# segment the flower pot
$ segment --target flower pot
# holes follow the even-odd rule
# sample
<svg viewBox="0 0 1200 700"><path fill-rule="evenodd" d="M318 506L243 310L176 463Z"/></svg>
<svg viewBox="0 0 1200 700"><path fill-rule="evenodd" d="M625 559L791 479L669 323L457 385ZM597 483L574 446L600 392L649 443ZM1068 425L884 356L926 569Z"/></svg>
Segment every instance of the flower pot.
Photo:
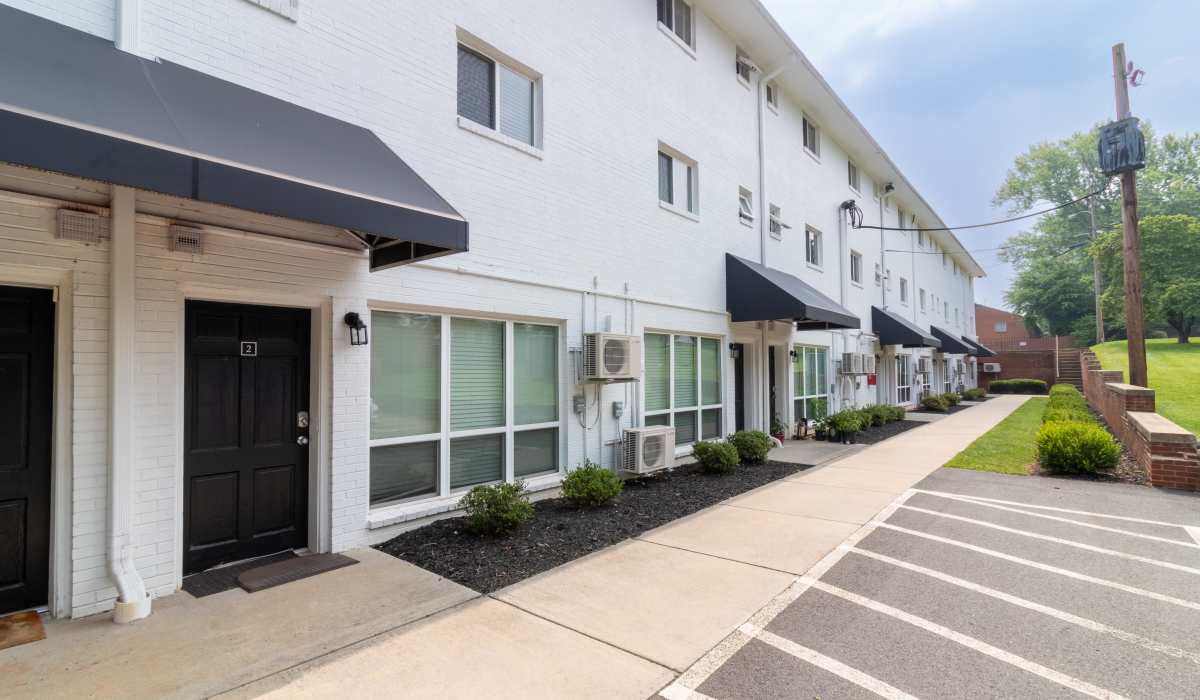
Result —
<svg viewBox="0 0 1200 700"><path fill-rule="evenodd" d="M785 439L786 436L784 432L780 431L781 432L772 433L771 436L776 439L782 443Z"/></svg>

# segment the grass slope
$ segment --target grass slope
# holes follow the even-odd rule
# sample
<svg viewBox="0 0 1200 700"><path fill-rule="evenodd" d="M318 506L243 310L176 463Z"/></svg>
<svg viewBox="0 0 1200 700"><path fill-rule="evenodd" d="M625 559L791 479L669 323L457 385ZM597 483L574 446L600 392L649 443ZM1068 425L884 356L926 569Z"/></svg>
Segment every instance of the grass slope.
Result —
<svg viewBox="0 0 1200 700"><path fill-rule="evenodd" d="M946 467L1022 475L1029 474L1028 466L1035 462L1035 451L1034 438L1041 425L1041 419L1048 401L1047 397L1033 397L948 462Z"/></svg>
<svg viewBox="0 0 1200 700"><path fill-rule="evenodd" d="M1180 344L1174 339L1150 339L1146 341L1149 386L1156 391L1156 408L1158 412L1186 429L1200 434L1200 338L1193 337L1190 344ZM1100 344L1092 347L1104 369L1121 369L1128 381L1128 368L1127 341L1121 340Z"/></svg>

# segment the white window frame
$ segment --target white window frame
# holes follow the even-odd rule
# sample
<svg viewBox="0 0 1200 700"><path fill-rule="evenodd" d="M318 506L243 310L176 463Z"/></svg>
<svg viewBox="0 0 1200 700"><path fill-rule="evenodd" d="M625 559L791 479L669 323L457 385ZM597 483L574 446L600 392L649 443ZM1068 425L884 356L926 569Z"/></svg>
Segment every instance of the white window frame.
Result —
<svg viewBox="0 0 1200 700"><path fill-rule="evenodd" d="M805 230L805 260L808 265L816 269L823 269L824 256L823 251L823 233L818 229L810 225L806 225ZM815 256L816 260L811 259Z"/></svg>
<svg viewBox="0 0 1200 700"><path fill-rule="evenodd" d="M750 61L749 55L739 46L735 46L735 74L740 84L747 88L750 88L750 78L752 71L748 65L742 62L742 59Z"/></svg>
<svg viewBox="0 0 1200 700"><path fill-rule="evenodd" d="M460 46L489 60L492 64L493 101L492 126L482 124L456 113L458 125L462 128L540 158L543 150L543 85L542 74L500 51L486 42L459 28L456 49ZM502 82L500 72L501 66L530 80L532 85L531 125L532 144L506 134L500 131Z"/></svg>
<svg viewBox="0 0 1200 700"><path fill-rule="evenodd" d="M912 354L900 353L894 357L894 370L896 384L895 393L896 405L912 404L912 399Z"/></svg>
<svg viewBox="0 0 1200 700"><path fill-rule="evenodd" d="M696 9L693 3L687 0L669 0L668 7L670 14L668 18L669 23L665 23L662 19L657 19L657 26L678 45L694 58L696 46ZM683 37L678 33L676 24L675 11L677 2L686 6L690 9L689 18L688 37Z"/></svg>
<svg viewBox="0 0 1200 700"><path fill-rule="evenodd" d="M706 410L717 409L721 410L718 439L724 434L726 416L724 403L726 372L724 346L724 338L718 335L680 332L654 329L645 329L642 336L643 344L646 335L665 335L669 337L668 370L669 379L668 398L668 408L649 411L643 410L641 425L645 426L647 418L656 416L669 415L668 425L674 426L673 417L675 413L696 412L696 442L714 438L703 438L703 414ZM689 407L675 407L675 337L690 337L696 340L696 377L697 405ZM718 403L704 404L703 387L703 355L701 348L703 339L718 341L718 364L720 368L718 386ZM642 393L640 405L645 406L646 402L645 390L646 382L641 381ZM675 447L686 447L695 443L677 443Z"/></svg>
<svg viewBox="0 0 1200 700"><path fill-rule="evenodd" d="M820 398L826 399L826 416L830 415L829 390L829 380L831 368L831 349L827 346L799 344L794 344L792 349L794 353L803 353L805 363L810 352L815 357L821 350L825 351L824 383L818 389L817 393L808 394L804 392L804 388L795 386L795 369L796 357L791 357L792 404L792 419L795 424L804 418L796 411L796 401Z"/></svg>
<svg viewBox="0 0 1200 700"><path fill-rule="evenodd" d="M1006 320L1001 320L994 322L993 327L994 332L999 333L1007 333L1008 329Z"/></svg>
<svg viewBox="0 0 1200 700"><path fill-rule="evenodd" d="M767 105L771 108L772 111L778 114L780 101L778 84L773 81L766 83L765 89Z"/></svg>
<svg viewBox="0 0 1200 700"><path fill-rule="evenodd" d="M805 152L819 160L821 151L820 145L821 135L820 127L806 114L802 114L802 140ZM811 130L812 135L811 140L809 134Z"/></svg>
<svg viewBox="0 0 1200 700"><path fill-rule="evenodd" d="M740 223L748 227L753 227L755 219L754 210L754 193L748 188L739 186L738 201L738 219Z"/></svg>
<svg viewBox="0 0 1200 700"><path fill-rule="evenodd" d="M932 372L926 372L921 375L921 384L920 397L917 399L930 395L932 388L931 382L932 376ZM937 362L936 358L931 358L930 362L935 366Z"/></svg>
<svg viewBox="0 0 1200 700"><path fill-rule="evenodd" d="M655 185L660 207L681 215L694 221L699 221L699 186L697 161L679 151L660 141L655 161L656 174ZM671 158L671 183L672 201L661 200L661 193L657 192L659 185L657 177L658 159L661 154ZM682 196L683 203L678 203Z"/></svg>
<svg viewBox="0 0 1200 700"><path fill-rule="evenodd" d="M943 316L947 322L949 319L950 315L949 312L949 305L948 301L943 301Z"/></svg>
<svg viewBox="0 0 1200 700"><path fill-rule="evenodd" d="M955 390L954 388L951 358L943 357L942 362L943 388L943 393L949 393Z"/></svg>
<svg viewBox="0 0 1200 700"><path fill-rule="evenodd" d="M921 312L927 312L927 294L925 288L919 288L919 307Z"/></svg>
<svg viewBox="0 0 1200 700"><path fill-rule="evenodd" d="M769 231L772 237L778 240L782 240L783 230L792 228L782 220L781 208L775 204L769 204Z"/></svg>
<svg viewBox="0 0 1200 700"><path fill-rule="evenodd" d="M909 283L905 277L899 277L899 288L900 302L904 305L909 305L909 291L908 293Z"/></svg>
<svg viewBox="0 0 1200 700"><path fill-rule="evenodd" d="M848 185L853 192L861 195L861 174L857 165L851 160L847 158L847 167Z"/></svg>
<svg viewBox="0 0 1200 700"><path fill-rule="evenodd" d="M855 250L851 250L849 267L850 271L850 282L862 288L863 284L863 256L861 252ZM856 262L857 264L857 272L856 269Z"/></svg>
<svg viewBox="0 0 1200 700"><path fill-rule="evenodd" d="M438 487L436 492L369 505L370 510L376 511L408 506L412 504L458 496L479 484L450 489L450 441L459 438L504 434L504 482L515 481L515 437L517 433L535 430L557 429L556 461L558 465L556 470L523 476L521 480L533 480L548 476L561 477L565 468L566 424L563 405L564 368L561 359L565 328L560 322L492 317L468 313L444 312L400 308L389 305L370 305L369 312L437 316L440 320L440 356L439 431L420 435L373 439L367 436L369 482L370 448L410 444L438 442ZM502 426L455 431L451 429L451 396L452 322L454 318L504 323L505 420ZM558 403L558 418L554 421L530 424L515 424L514 349L514 324L537 325L556 328L559 362L556 395Z"/></svg>

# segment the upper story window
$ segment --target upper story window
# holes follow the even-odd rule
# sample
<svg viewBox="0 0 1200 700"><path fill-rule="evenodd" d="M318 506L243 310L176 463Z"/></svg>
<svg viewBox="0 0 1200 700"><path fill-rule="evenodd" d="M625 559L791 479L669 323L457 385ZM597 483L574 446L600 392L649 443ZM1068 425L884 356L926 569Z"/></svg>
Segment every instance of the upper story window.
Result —
<svg viewBox="0 0 1200 700"><path fill-rule="evenodd" d="M946 320L949 321L950 315L949 310L949 306L948 302L943 302L943 315Z"/></svg>
<svg viewBox="0 0 1200 700"><path fill-rule="evenodd" d="M848 160L847 162L848 184L855 192L860 192L860 180L859 169L853 162Z"/></svg>
<svg viewBox="0 0 1200 700"><path fill-rule="evenodd" d="M806 116L802 117L803 137L803 144L805 149L816 156L820 155L819 131L816 125Z"/></svg>
<svg viewBox="0 0 1200 700"><path fill-rule="evenodd" d="M918 247L923 249L926 245L926 237L924 232L918 229L917 236Z"/></svg>
<svg viewBox="0 0 1200 700"><path fill-rule="evenodd" d="M862 254L856 251L851 251L850 256L850 278L852 282L861 285L863 281L863 258Z"/></svg>
<svg viewBox="0 0 1200 700"><path fill-rule="evenodd" d="M901 277L899 281L900 301L905 304L907 304L909 300L908 285L908 280L902 277Z"/></svg>
<svg viewBox="0 0 1200 700"><path fill-rule="evenodd" d="M766 98L769 106L777 110L779 106L779 94L778 87L772 82L766 84Z"/></svg>
<svg viewBox="0 0 1200 700"><path fill-rule="evenodd" d="M897 214L898 228L903 229L907 228L905 216L903 210L897 207Z"/></svg>
<svg viewBox="0 0 1200 700"><path fill-rule="evenodd" d="M958 307L955 307L954 312L954 322L955 326L958 326L960 321L960 311Z"/></svg>
<svg viewBox="0 0 1200 700"><path fill-rule="evenodd" d="M694 214L698 213L698 184L696 163L675 151L666 149L660 145L658 156L658 186L660 202Z"/></svg>
<svg viewBox="0 0 1200 700"><path fill-rule="evenodd" d="M823 261L822 238L822 233L818 230L810 226L806 227L805 242L805 248L806 262L813 265L821 266Z"/></svg>
<svg viewBox="0 0 1200 700"><path fill-rule="evenodd" d="M540 125L538 121L538 108L540 79L515 66L463 44L458 44L458 88L457 107L459 116L525 144L536 147L540 145Z"/></svg>
<svg viewBox="0 0 1200 700"><path fill-rule="evenodd" d="M790 226L783 221L780 207L772 203L769 207L770 220L769 222L770 232L772 236L778 239L782 237L782 233L784 229L790 229Z"/></svg>
<svg viewBox="0 0 1200 700"><path fill-rule="evenodd" d="M683 0L658 0L658 21L677 36L683 43L690 47L695 48L693 22L694 12L692 6Z"/></svg>
<svg viewBox="0 0 1200 700"><path fill-rule="evenodd" d="M922 312L926 311L927 307L927 299L926 290L922 287L919 291L919 307Z"/></svg>
<svg viewBox="0 0 1200 700"><path fill-rule="evenodd" d="M1007 333L1007 322L1002 320L1000 321L996 321L993 326L994 332L999 333Z"/></svg>
<svg viewBox="0 0 1200 700"><path fill-rule="evenodd" d="M742 81L748 84L750 80L751 68L752 64L747 54L738 46L735 51L735 71L738 78Z"/></svg>
<svg viewBox="0 0 1200 700"><path fill-rule="evenodd" d="M745 187L739 187L738 204L738 217L740 222L748 226L752 225L755 218L754 216L753 193Z"/></svg>
<svg viewBox="0 0 1200 700"><path fill-rule="evenodd" d="M943 250L941 253L942 264L944 268L947 266L948 262L948 257L947 253Z"/></svg>

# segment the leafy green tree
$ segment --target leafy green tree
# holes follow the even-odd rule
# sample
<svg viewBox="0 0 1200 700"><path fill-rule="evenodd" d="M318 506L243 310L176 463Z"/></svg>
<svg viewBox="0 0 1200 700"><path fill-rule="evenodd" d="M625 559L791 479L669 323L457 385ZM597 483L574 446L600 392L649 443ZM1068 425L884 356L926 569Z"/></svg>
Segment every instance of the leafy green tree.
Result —
<svg viewBox="0 0 1200 700"><path fill-rule="evenodd" d="M1200 323L1200 218L1179 214L1144 217L1140 219L1141 248L1140 257L1145 312L1147 323L1164 324L1172 329L1180 343L1187 343L1192 330ZM1123 271L1122 230L1107 231L1092 247L1094 254L1098 255L1109 284L1102 297L1105 313L1115 315L1123 314L1124 284Z"/></svg>
<svg viewBox="0 0 1200 700"><path fill-rule="evenodd" d="M999 256L1014 267L1017 275L1005 298L1013 309L1042 331L1054 334L1073 334L1086 340L1094 335L1093 263L1088 206L1085 200L1037 218L1029 228L1008 238ZM1097 155L1098 127L1086 132L1079 132L1059 141L1035 144L1016 158L993 202L1016 214L1051 205L1064 204L1089 193L1102 190L1094 199L1097 229L1104 232L1121 226L1121 195L1119 185L1105 176L1100 168ZM1168 214L1200 214L1200 134L1156 136L1148 124L1143 124L1147 150L1147 167L1138 174L1139 213L1143 217ZM1106 331L1123 334L1123 315L1106 313ZM1093 320L1090 326L1082 322L1087 316Z"/></svg>

